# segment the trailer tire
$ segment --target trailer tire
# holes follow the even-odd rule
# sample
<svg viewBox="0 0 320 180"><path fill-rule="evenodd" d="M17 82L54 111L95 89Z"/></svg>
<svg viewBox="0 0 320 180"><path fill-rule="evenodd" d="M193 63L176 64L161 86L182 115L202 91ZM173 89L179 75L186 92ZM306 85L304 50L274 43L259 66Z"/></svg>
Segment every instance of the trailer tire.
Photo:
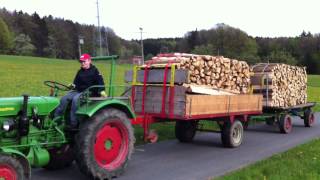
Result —
<svg viewBox="0 0 320 180"><path fill-rule="evenodd" d="M76 138L76 161L80 171L87 175L93 179L109 179L121 175L126 167L134 148L134 144L135 140L133 130L130 121L125 113L117 109L110 108L101 110L89 119L80 124L80 130Z"/></svg>
<svg viewBox="0 0 320 180"><path fill-rule="evenodd" d="M244 130L241 122L237 120L232 123L232 124L229 122L225 122L223 128L221 132L221 138L222 142L225 147L234 148L240 146L243 140L243 134Z"/></svg>
<svg viewBox="0 0 320 180"><path fill-rule="evenodd" d="M71 165L75 158L74 157L74 153L69 143L58 148L53 148L48 150L50 157L49 163L45 166L42 168L49 170L55 170L64 168Z"/></svg>
<svg viewBox="0 0 320 180"><path fill-rule="evenodd" d="M282 114L280 117L279 126L280 132L284 134L287 134L291 132L292 130L292 119L290 115L288 114Z"/></svg>
<svg viewBox="0 0 320 180"><path fill-rule="evenodd" d="M2 154L0 154L0 176L1 180L2 178L6 180L8 179L9 180L13 179L24 180L28 179L25 175L23 166L18 159L10 155Z"/></svg>
<svg viewBox="0 0 320 180"><path fill-rule="evenodd" d="M175 135L177 139L181 142L186 142L184 143L191 142L192 142L194 137L195 136L197 127L198 121L181 121L177 120L176 122L175 129Z"/></svg>
<svg viewBox="0 0 320 180"><path fill-rule="evenodd" d="M311 127L313 126L315 122L315 118L314 114L311 109L307 109L304 113L304 123L305 127Z"/></svg>

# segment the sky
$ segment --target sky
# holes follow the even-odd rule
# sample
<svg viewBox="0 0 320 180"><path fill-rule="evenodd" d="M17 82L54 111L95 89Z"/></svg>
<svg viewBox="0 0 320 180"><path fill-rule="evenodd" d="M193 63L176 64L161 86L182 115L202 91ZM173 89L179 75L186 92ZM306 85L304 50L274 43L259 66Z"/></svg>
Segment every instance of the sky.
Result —
<svg viewBox="0 0 320 180"><path fill-rule="evenodd" d="M148 38L158 38L183 37L188 31L214 28L217 23L223 23L242 30L251 36L270 37L286 37L299 36L303 30L313 34L320 33L320 0L214 0L99 0L100 25L112 28L118 36L127 40L136 39L140 39L140 26L143 30L143 39ZM10 11L16 10L26 12L30 14L37 12L41 17L50 15L61 18L68 19L81 24L91 24L98 25L97 14L97 0L0 0L0 8L5 8Z"/></svg>

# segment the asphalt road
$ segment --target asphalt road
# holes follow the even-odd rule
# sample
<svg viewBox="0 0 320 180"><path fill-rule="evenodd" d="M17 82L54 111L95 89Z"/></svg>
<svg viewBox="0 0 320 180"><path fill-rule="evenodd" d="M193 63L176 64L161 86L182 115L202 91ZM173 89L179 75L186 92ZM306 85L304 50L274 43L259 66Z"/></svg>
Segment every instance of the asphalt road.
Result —
<svg viewBox="0 0 320 180"><path fill-rule="evenodd" d="M262 124L251 126L245 133L244 141L240 147L233 149L223 148L220 139L220 134L216 133L198 133L193 143L187 144L180 143L176 140L166 141L153 144L149 144L136 147L135 152L124 174L116 180L183 180L203 180L222 175L227 172L235 170L259 160L267 158L276 153L285 151L300 144L320 136L320 113L316 114L317 122L313 128L305 128L301 119L294 119L294 124L293 131L289 134L280 134L278 128ZM75 165L65 169L56 171L48 171L41 169L33 169L32 179L41 180L52 180L56 179L63 180L87 180L87 178L80 173Z"/></svg>

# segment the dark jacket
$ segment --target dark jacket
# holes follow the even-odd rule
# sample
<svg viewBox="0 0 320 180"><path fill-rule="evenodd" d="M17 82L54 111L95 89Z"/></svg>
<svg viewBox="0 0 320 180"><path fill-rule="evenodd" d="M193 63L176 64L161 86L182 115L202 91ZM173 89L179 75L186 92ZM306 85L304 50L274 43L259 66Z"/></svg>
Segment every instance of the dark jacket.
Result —
<svg viewBox="0 0 320 180"><path fill-rule="evenodd" d="M78 92L82 92L89 87L95 85L103 85L104 87L104 83L102 75L100 74L98 70L92 63L89 69L85 69L81 68L77 73L74 80L75 88ZM96 88L91 92L95 95L93 96L98 96L100 91L104 90L106 88Z"/></svg>

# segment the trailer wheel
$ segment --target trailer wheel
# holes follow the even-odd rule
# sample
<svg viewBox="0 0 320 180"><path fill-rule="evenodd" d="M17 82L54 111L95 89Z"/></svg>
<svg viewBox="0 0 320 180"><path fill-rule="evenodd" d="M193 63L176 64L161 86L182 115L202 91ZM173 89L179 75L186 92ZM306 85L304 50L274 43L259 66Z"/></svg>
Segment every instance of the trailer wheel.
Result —
<svg viewBox="0 0 320 180"><path fill-rule="evenodd" d="M198 121L176 121L175 130L175 135L177 139L181 142L191 142L193 139L196 133L196 132Z"/></svg>
<svg viewBox="0 0 320 180"><path fill-rule="evenodd" d="M243 134L244 130L241 122L237 120L232 124L229 122L224 123L223 130L222 128L221 135L221 139L224 146L227 147L234 148L240 146L242 142L243 138Z"/></svg>
<svg viewBox="0 0 320 180"><path fill-rule="evenodd" d="M74 159L74 153L70 145L68 144L64 145L62 147L49 149L48 151L50 155L50 159L48 164L47 165L42 168L44 168L48 170L55 170L64 168L71 165Z"/></svg>
<svg viewBox="0 0 320 180"><path fill-rule="evenodd" d="M309 109L305 111L304 114L304 123L305 127L311 127L313 126L315 122L315 118L314 114L311 109Z"/></svg>
<svg viewBox="0 0 320 180"><path fill-rule="evenodd" d="M129 120L125 113L119 110L111 108L113 109L105 109L100 111L91 118L81 123L79 132L76 139L76 161L81 171L94 179L110 179L118 176L123 173L124 169L125 169L133 151L135 138L134 137L133 129Z"/></svg>
<svg viewBox="0 0 320 180"><path fill-rule="evenodd" d="M280 116L279 126L281 134L282 133L287 134L291 132L292 130L292 120L291 116L287 114L284 114Z"/></svg>
<svg viewBox="0 0 320 180"><path fill-rule="evenodd" d="M9 180L23 180L27 179L24 175L24 169L22 164L15 158L13 156L1 154L0 157L0 179Z"/></svg>

